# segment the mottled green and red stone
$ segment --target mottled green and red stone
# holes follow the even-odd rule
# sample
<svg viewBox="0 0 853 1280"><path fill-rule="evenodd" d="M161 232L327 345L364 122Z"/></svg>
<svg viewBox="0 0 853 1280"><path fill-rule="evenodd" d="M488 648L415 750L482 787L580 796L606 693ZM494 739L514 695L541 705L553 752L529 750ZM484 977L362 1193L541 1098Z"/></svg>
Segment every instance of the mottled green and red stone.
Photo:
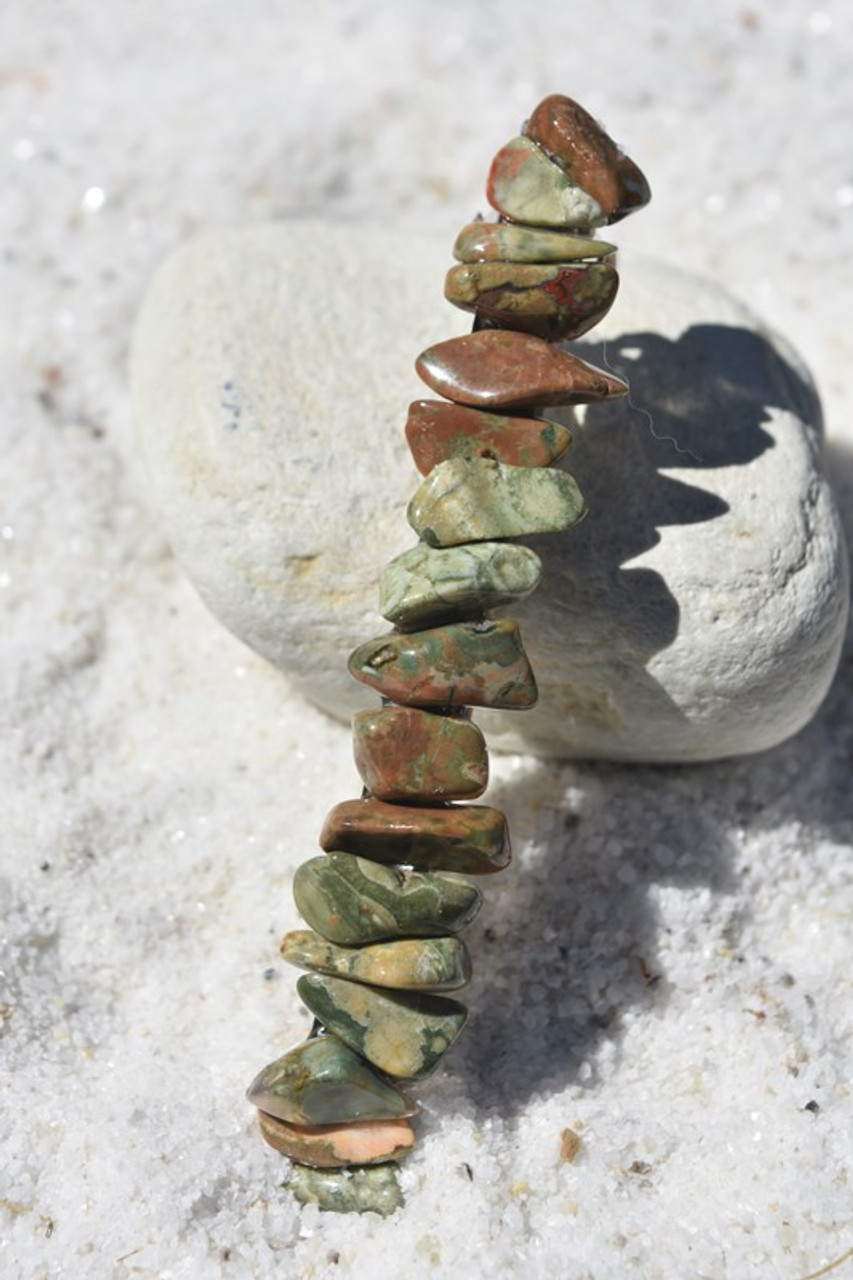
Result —
<svg viewBox="0 0 853 1280"><path fill-rule="evenodd" d="M476 221L464 227L459 234L453 248L453 256L459 261L465 263L481 262L562 263L604 259L616 254L616 246L607 242L570 233L529 226L520 223Z"/></svg>
<svg viewBox="0 0 853 1280"><path fill-rule="evenodd" d="M406 426L406 438L418 470L425 476L441 462L457 456L464 459L488 458L518 467L548 467L570 448L571 434L565 426L546 420L489 413L444 401L420 400L410 404Z"/></svg>
<svg viewBox="0 0 853 1280"><path fill-rule="evenodd" d="M524 709L535 705L537 694L535 679L515 622L509 619L456 623L411 633L392 633L360 645L349 658L349 670L355 678L369 685L388 700L406 705L433 707L483 706L510 709Z"/></svg>
<svg viewBox="0 0 853 1280"><path fill-rule="evenodd" d="M327 851L346 852L364 859L386 864L407 866L424 871L450 871L476 875L499 871L509 864L511 852L505 815L493 807L476 805L455 805L444 808L422 808L380 801L372 797L339 803L328 813L320 835L320 846Z"/></svg>
<svg viewBox="0 0 853 1280"><path fill-rule="evenodd" d="M436 344L422 352L416 361L416 372L431 389L456 403L486 409L509 409L595 402L624 396L629 388L624 381L535 336L504 330L484 330Z"/></svg>
<svg viewBox="0 0 853 1280"><path fill-rule="evenodd" d="M449 269L445 283L445 298L453 304L496 326L534 334L549 341L571 340L582 335L604 318L616 297L619 281L618 272L612 264L604 262L585 265L567 264L491 263L466 264Z"/></svg>
<svg viewBox="0 0 853 1280"><path fill-rule="evenodd" d="M396 707L364 711L356 714L353 721L354 753L356 766L368 790L379 799L390 801L408 800L426 803L475 798L483 793L488 781L488 756L485 741L480 730L468 720L407 707Z"/></svg>

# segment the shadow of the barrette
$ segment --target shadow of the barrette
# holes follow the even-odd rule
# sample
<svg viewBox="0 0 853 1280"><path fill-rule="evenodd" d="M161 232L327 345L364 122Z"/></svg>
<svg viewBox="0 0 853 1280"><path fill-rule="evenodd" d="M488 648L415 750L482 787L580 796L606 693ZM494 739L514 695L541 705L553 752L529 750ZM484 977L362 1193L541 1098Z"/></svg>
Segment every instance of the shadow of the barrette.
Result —
<svg viewBox="0 0 853 1280"><path fill-rule="evenodd" d="M853 809L848 782L853 766L853 650L849 633L843 660L831 692L809 727L774 749L745 759L681 766L558 763L527 758L486 797L508 814L518 856L511 870L484 885L488 905L469 933L476 975L471 991L472 1021L452 1060L450 1088L465 1094L479 1118L500 1114L508 1124L534 1095L595 1086L603 1062L612 1062L633 1015L668 1000L668 984L657 963L661 944L658 899L663 892L706 888L711 895L721 949L736 962L752 908L733 873L736 831L774 830L793 820L815 834L853 842ZM627 335L606 347L606 363L631 377L631 401L616 419L607 411L608 432L598 456L589 451L581 479L594 513L596 485L613 494L627 467L644 491L643 510L631 514L605 551L595 537L595 515L589 517L583 547L572 546L572 557L599 556L601 574L630 575L621 566L656 538L665 522L714 519L716 499L699 488L666 481L659 468L744 466L774 443L762 426L768 398L751 390L758 371L785 392L805 422L820 426L820 412L812 390L769 344L751 332L702 325L674 344L649 334ZM649 653L668 643L677 629L678 607L657 574L633 579L624 596L626 610L643 606L642 593L651 591L657 625L649 628ZM853 455L831 448L827 453L853 543ZM541 542L553 588L560 580L567 552ZM634 418L639 409L652 415L655 431L638 439Z"/></svg>

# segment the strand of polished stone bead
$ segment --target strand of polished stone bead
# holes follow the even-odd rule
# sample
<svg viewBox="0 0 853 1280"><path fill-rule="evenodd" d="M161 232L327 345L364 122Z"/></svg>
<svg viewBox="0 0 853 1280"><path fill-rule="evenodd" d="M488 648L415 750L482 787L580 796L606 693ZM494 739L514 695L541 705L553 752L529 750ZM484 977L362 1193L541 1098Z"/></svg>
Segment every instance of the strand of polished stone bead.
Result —
<svg viewBox="0 0 853 1280"><path fill-rule="evenodd" d="M624 382L549 344L585 333L608 311L619 284L610 246L588 236L589 227L619 218L649 198L642 175L577 104L557 96L540 103L521 136L504 147L493 163L486 192L502 221L465 226L453 250L461 265L447 273L446 297L476 315L474 334L431 347L415 363L421 378L445 399L410 405L406 433L415 463L426 477L409 505L408 519L421 541L386 566L380 585L381 611L396 629L355 649L349 671L382 695L382 706L354 717L354 752L366 794L333 807L319 837L325 854L300 866L293 885L297 906L310 928L285 935L283 958L309 970L297 987L321 1032L263 1070L249 1090L266 1140L293 1160L294 1193L333 1209L390 1212L402 1201L390 1166L412 1147L414 1104L397 1083L421 1079L436 1067L465 1024L465 1006L443 994L468 982L469 955L456 934L480 909L480 891L448 871L477 875L501 870L511 857L505 817L492 807L466 803L482 794L489 778L485 739L470 719L470 707L524 709L536 702L536 683L515 622L490 617L491 610L526 597L538 584L542 566L533 551L508 539L568 529L584 515L586 505L571 475L551 468L571 444L568 429L528 414L544 406L586 403L625 394Z"/></svg>

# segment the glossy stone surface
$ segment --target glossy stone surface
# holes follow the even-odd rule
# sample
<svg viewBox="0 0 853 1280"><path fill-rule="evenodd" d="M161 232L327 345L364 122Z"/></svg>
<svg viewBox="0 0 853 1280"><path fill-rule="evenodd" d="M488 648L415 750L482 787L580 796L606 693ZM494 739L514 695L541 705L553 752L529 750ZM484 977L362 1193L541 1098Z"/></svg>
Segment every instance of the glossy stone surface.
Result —
<svg viewBox="0 0 853 1280"><path fill-rule="evenodd" d="M408 521L420 538L433 547L443 547L498 538L509 538L564 531L579 522L587 512L586 503L573 477L568 472L507 466L487 458L472 459L454 458L437 465L424 480L412 498L407 510Z"/></svg>
<svg viewBox="0 0 853 1280"><path fill-rule="evenodd" d="M414 1131L406 1119L355 1122L343 1125L311 1126L294 1125L260 1111L258 1117L261 1134L267 1143L280 1153L299 1163L319 1168L340 1168L352 1165L369 1165L402 1158L414 1145Z"/></svg>
<svg viewBox="0 0 853 1280"><path fill-rule="evenodd" d="M499 810L486 806L458 805L445 808L419 808L367 798L339 803L328 813L320 835L320 846L329 851L347 851L378 863L399 864L422 870L446 870L468 874L485 874L503 869L510 862L511 852L506 818Z"/></svg>
<svg viewBox="0 0 853 1280"><path fill-rule="evenodd" d="M293 1162L287 1190L303 1205L315 1204L325 1211L348 1213L374 1212L385 1217L390 1216L404 1204L396 1166L391 1163L341 1170L316 1169Z"/></svg>
<svg viewBox="0 0 853 1280"><path fill-rule="evenodd" d="M331 942L347 946L403 937L437 937L460 931L475 917L481 906L481 893L473 885L456 877L404 871L333 849L327 856L314 858L300 865L294 876L293 895L298 909L311 928Z"/></svg>
<svg viewBox="0 0 853 1280"><path fill-rule="evenodd" d="M596 200L580 187L533 142L520 136L513 139L499 151L492 163L486 186L487 199L500 215L516 222L548 227L587 229L602 225L606 220L606 215Z"/></svg>
<svg viewBox="0 0 853 1280"><path fill-rule="evenodd" d="M455 402L482 408L520 408L566 404L577 404L612 399L626 394L628 388L624 381L535 336L501 330L485 330L438 343L422 352L416 362L416 371L431 389Z"/></svg>
<svg viewBox="0 0 853 1280"><path fill-rule="evenodd" d="M476 221L461 229L453 248L453 255L458 261L466 263L477 262L567 262L604 258L616 253L617 246L601 240L514 223Z"/></svg>
<svg viewBox="0 0 853 1280"><path fill-rule="evenodd" d="M331 943L312 931L300 930L285 934L280 949L283 959L295 966L375 986L406 990L454 990L466 984L471 974L470 958L464 944L455 937L416 939L409 938L357 947L344 947ZM387 1114L411 1114L407 1110ZM265 1111L273 1110L258 1103Z"/></svg>
<svg viewBox="0 0 853 1280"><path fill-rule="evenodd" d="M393 702L426 707L475 706L525 709L535 704L537 695L535 679L523 647L517 625L511 619L489 620L480 622L456 623L419 632L395 633L366 642L353 652L349 660L350 673Z"/></svg>
<svg viewBox="0 0 853 1280"><path fill-rule="evenodd" d="M453 304L495 325L534 334L550 341L561 341L577 338L599 323L610 309L618 290L619 276L614 264L601 262L581 265L565 264L483 263L461 265L450 269L445 278L445 298Z"/></svg>
<svg viewBox="0 0 853 1280"><path fill-rule="evenodd" d="M395 1078L420 1079L431 1073L464 1027L467 1017L467 1008L457 1001L441 996L391 994L333 977L310 974L298 979L297 988L299 996L317 1019L380 1070ZM404 1126L406 1121L396 1121L397 1125Z"/></svg>
<svg viewBox="0 0 853 1280"><path fill-rule="evenodd" d="M471 458L486 457L514 466L537 467L549 466L566 452L572 442L568 428L546 419L515 417L490 413L443 401L419 400L410 404L405 431L408 444L419 472L425 475L441 462L453 457Z"/></svg>
<svg viewBox="0 0 853 1280"><path fill-rule="evenodd" d="M369 791L382 800L407 800L424 802L474 798L482 794L488 782L488 758L485 741L479 729L469 721L407 707L375 709L357 713L353 721L354 752L357 769Z"/></svg>
<svg viewBox="0 0 853 1280"><path fill-rule="evenodd" d="M394 1086L385 1081L352 1049L334 1036L314 1036L267 1066L257 1075L247 1091L247 1100L265 1113L292 1124L313 1126L345 1123L360 1120L378 1120L397 1119L415 1114L418 1107Z"/></svg>
<svg viewBox="0 0 853 1280"><path fill-rule="evenodd" d="M393 559L383 570L380 581L380 613L402 631L460 618L479 618L491 609L521 600L535 589L541 577L541 560L531 549L518 544L486 542L451 548L431 548L422 542Z"/></svg>
<svg viewBox="0 0 853 1280"><path fill-rule="evenodd" d="M651 194L647 180L634 162L625 156L593 117L582 107L571 99L561 95L550 95L539 104L523 128L523 134L542 149L549 158L578 186L587 192L599 205L608 223L614 222L648 203Z"/></svg>

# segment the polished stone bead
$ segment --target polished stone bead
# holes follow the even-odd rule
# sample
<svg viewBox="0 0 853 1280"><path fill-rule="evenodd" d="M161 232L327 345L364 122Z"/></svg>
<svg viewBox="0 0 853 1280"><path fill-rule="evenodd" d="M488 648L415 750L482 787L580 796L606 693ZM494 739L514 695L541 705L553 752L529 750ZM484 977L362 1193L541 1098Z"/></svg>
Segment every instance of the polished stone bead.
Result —
<svg viewBox="0 0 853 1280"><path fill-rule="evenodd" d="M506 466L490 459L471 459L454 458L437 465L424 480L414 495L407 510L408 521L420 538L431 546L443 547L497 538L508 538L563 531L578 523L586 513L587 505L573 477L564 471Z"/></svg>
<svg viewBox="0 0 853 1280"><path fill-rule="evenodd" d="M419 632L393 633L368 641L353 652L349 660L350 673L389 700L403 704L428 707L477 706L525 709L536 703L536 684L517 626L511 619L490 620L479 622L455 623Z"/></svg>
<svg viewBox="0 0 853 1280"><path fill-rule="evenodd" d="M284 935L280 948L283 959L295 966L380 987L407 990L453 990L467 984L471 973L470 959L466 947L459 939L452 937L421 939L409 938L357 947L344 947L331 943L310 930L297 930ZM268 1112L272 1109L256 1103ZM393 1114L409 1114L401 1111Z"/></svg>
<svg viewBox="0 0 853 1280"><path fill-rule="evenodd" d="M445 549L431 548L422 542L393 559L384 569L380 581L380 613L401 630L409 630L459 618L479 618L491 609L518 601L530 594L538 585L542 570L541 562L535 552L519 544L486 542Z"/></svg>
<svg viewBox="0 0 853 1280"><path fill-rule="evenodd" d="M557 262L565 263L606 258L616 253L616 246L596 239L514 223L476 221L463 228L454 244L453 255L459 262L530 262L534 263Z"/></svg>
<svg viewBox="0 0 853 1280"><path fill-rule="evenodd" d="M404 871L333 849L326 857L317 857L302 864L295 873L293 891L297 908L311 928L332 942L347 946L403 937L433 937L458 932L475 917L481 906L481 893L472 885L456 877Z"/></svg>
<svg viewBox="0 0 853 1280"><path fill-rule="evenodd" d="M380 1070L395 1078L419 1079L431 1073L463 1028L467 1019L467 1009L463 1004L449 998L422 994L412 995L392 994L337 978L311 974L299 978L297 993L317 1019Z"/></svg>
<svg viewBox="0 0 853 1280"><path fill-rule="evenodd" d="M603 319L616 297L619 283L618 271L611 263L569 264L479 263L450 268L445 281L445 298L453 304L496 326L534 334L551 342L578 338Z"/></svg>
<svg viewBox="0 0 853 1280"><path fill-rule="evenodd" d="M408 800L425 803L474 798L482 794L488 782L488 758L485 741L479 729L468 721L407 707L365 710L355 715L353 722L355 763L367 789L382 800Z"/></svg>
<svg viewBox="0 0 853 1280"><path fill-rule="evenodd" d="M535 336L502 330L484 330L436 344L423 352L416 361L416 369L421 379L436 392L455 402L483 408L519 408L600 401L624 395L629 389L624 381Z"/></svg>
<svg viewBox="0 0 853 1280"><path fill-rule="evenodd" d="M550 95L539 104L523 128L523 134L540 148L567 176L571 181L590 195L600 207L608 224L614 222L648 203L651 193L646 179L635 163L623 154L594 118L577 103L563 95Z"/></svg>
<svg viewBox="0 0 853 1280"><path fill-rule="evenodd" d="M260 1111L258 1115L261 1134L267 1143L282 1154L299 1163L319 1168L341 1168L353 1165L368 1165L400 1159L414 1147L414 1130L405 1119L374 1121L363 1121L342 1125L310 1126L294 1125Z"/></svg>
<svg viewBox="0 0 853 1280"><path fill-rule="evenodd" d="M286 1189L303 1205L315 1204L325 1211L345 1213L357 1213L374 1212L384 1217L390 1216L404 1204L396 1165L390 1163L339 1170L317 1169L294 1162Z"/></svg>
<svg viewBox="0 0 853 1280"><path fill-rule="evenodd" d="M351 1048L330 1034L307 1040L264 1068L253 1081L247 1092L248 1101L265 1113L292 1124L313 1126L347 1123L358 1120L384 1120L412 1116L418 1107L397 1088L384 1080Z"/></svg>
<svg viewBox="0 0 853 1280"><path fill-rule="evenodd" d="M487 806L457 805L445 808L419 808L367 798L339 803L328 813L320 834L320 846L329 851L346 851L380 863L405 865L421 870L441 870L473 874L485 874L503 869L510 861L511 853L506 819L500 811Z"/></svg>
<svg viewBox="0 0 853 1280"><path fill-rule="evenodd" d="M526 137L518 136L501 149L494 159L487 179L486 194L490 204L504 217L516 222L548 227L587 229L603 225L607 216L593 196L579 186L533 142Z"/></svg>
<svg viewBox="0 0 853 1280"><path fill-rule="evenodd" d="M406 426L407 441L419 471L425 475L441 462L453 457L471 458L486 457L514 466L537 467L549 466L566 452L571 443L571 434L567 428L546 419L515 417L493 414L444 401L420 400L410 404Z"/></svg>

